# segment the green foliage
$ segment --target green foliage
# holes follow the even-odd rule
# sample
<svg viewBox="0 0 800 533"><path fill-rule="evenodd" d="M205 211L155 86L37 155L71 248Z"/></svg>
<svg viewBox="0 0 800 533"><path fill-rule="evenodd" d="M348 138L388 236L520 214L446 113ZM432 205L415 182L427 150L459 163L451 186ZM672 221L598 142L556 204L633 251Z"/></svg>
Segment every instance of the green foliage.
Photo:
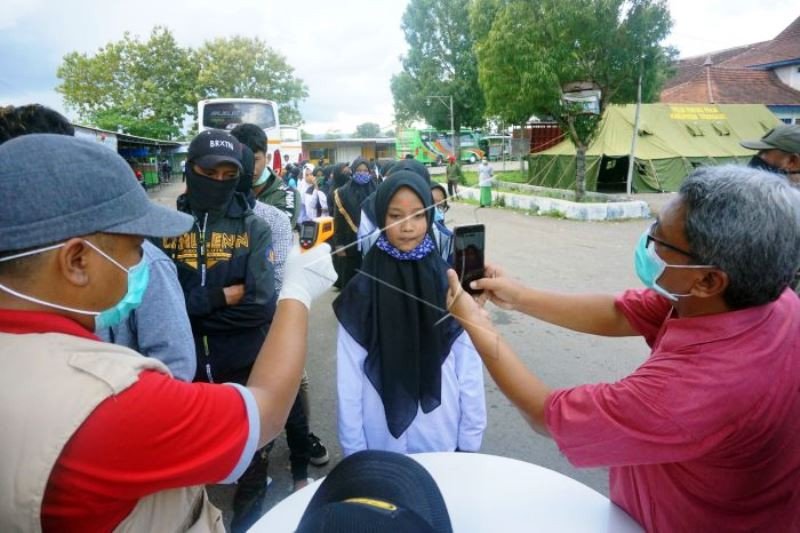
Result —
<svg viewBox="0 0 800 533"><path fill-rule="evenodd" d="M403 71L392 78L391 85L397 121L404 125L414 120L423 119L435 128L442 130L450 130L450 117L449 102L444 106L440 100L427 100L429 95L453 96L454 127L457 133L463 127L478 127L484 123L484 99L478 80L477 64L469 21L469 6L472 0L411 0L403 16L402 26L409 49L407 55L402 59Z"/></svg>
<svg viewBox="0 0 800 533"><path fill-rule="evenodd" d="M658 44L669 34L672 23L665 0L517 0L476 0L471 17L472 28L477 37L476 49L479 62L479 78L486 100L488 114L513 124L522 124L532 115L554 117L576 145L580 156L590 144L599 123L599 117L584 114L575 106L562 103L562 87L571 82L593 82L602 92L601 111L607 104L635 101L639 71L643 72L643 101L655 101L675 52ZM581 175L576 180L578 197L583 195Z"/></svg>
<svg viewBox="0 0 800 533"><path fill-rule="evenodd" d="M121 40L107 44L92 55L71 52L65 56L56 74L62 81L57 90L63 94L67 107L76 111L82 120L101 128L154 138L179 138L187 114L195 115L197 100L210 97L247 97L271 99L279 103L282 124L301 123L297 102L308 95L306 86L295 76L293 70L284 57L257 38L234 37L206 42L196 51L179 46L168 28L156 26L146 42L126 32Z"/></svg>
<svg viewBox="0 0 800 533"><path fill-rule="evenodd" d="M358 125L355 132L354 136L358 138L374 138L380 136L380 128L379 124L370 122L366 122Z"/></svg>
<svg viewBox="0 0 800 533"><path fill-rule="evenodd" d="M155 26L148 40L144 42L126 32L122 40L106 45L93 56L73 52L65 56L57 74L63 81L56 89L63 94L67 107L75 110L81 118L101 128L156 138L174 138L179 134L186 114L194 105L193 92L196 69L189 60L185 49L179 47L168 29Z"/></svg>
<svg viewBox="0 0 800 533"><path fill-rule="evenodd" d="M198 68L196 87L197 99L220 97L236 98L244 97L270 99L279 103L279 111L282 124L300 124L302 120L298 108L298 102L308 96L307 88L302 81L294 76L294 70L283 55L269 47L265 42L257 38L236 36L229 38L217 38L211 41L207 41L198 49L192 53L192 61Z"/></svg>

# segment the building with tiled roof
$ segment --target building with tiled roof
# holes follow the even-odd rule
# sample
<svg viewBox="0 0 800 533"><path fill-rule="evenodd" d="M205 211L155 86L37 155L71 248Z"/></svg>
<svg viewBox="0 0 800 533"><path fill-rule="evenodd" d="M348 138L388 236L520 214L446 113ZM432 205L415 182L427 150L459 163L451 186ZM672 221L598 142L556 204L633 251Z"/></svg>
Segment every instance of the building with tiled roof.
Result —
<svg viewBox="0 0 800 533"><path fill-rule="evenodd" d="M676 66L676 73L666 84L660 95L660 102L694 104L706 103L715 104L764 104L785 123L800 123L800 16L772 40L756 43L679 60Z"/></svg>

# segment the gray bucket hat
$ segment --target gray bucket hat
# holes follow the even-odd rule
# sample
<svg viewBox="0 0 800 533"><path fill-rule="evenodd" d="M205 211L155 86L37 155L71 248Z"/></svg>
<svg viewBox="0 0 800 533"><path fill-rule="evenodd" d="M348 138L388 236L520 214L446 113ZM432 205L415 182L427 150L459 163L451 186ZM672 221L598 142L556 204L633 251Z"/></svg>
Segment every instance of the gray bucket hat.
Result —
<svg viewBox="0 0 800 533"><path fill-rule="evenodd" d="M113 151L97 143L64 135L32 134L16 138L0 145L0 197L3 201L0 211L0 252L28 249L98 232L155 237L163 237L179 235L189 230L193 223L193 217L151 202L126 161Z"/></svg>
<svg viewBox="0 0 800 533"><path fill-rule="evenodd" d="M800 125L780 125L768 131L760 140L745 140L740 143L744 148L755 150L768 150L775 149L790 153L800 153Z"/></svg>

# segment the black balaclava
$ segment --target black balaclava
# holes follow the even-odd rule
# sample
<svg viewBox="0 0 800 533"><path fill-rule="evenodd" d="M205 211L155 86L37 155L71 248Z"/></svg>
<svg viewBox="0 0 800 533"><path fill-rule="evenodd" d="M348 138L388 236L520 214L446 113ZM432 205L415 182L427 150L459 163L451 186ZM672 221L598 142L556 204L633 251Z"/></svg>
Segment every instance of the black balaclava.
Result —
<svg viewBox="0 0 800 533"><path fill-rule="evenodd" d="M234 179L218 181L196 173L190 161L186 167L187 198L192 211L199 214L206 213L213 216L225 213L231 200L234 195L239 179Z"/></svg>

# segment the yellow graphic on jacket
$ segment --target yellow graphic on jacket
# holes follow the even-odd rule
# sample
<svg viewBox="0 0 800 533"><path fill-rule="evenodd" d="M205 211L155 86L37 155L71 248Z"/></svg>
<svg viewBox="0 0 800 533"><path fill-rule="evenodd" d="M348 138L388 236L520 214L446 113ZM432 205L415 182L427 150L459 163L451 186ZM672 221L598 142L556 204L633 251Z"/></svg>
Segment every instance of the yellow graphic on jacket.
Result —
<svg viewBox="0 0 800 533"><path fill-rule="evenodd" d="M211 232L208 236L205 246L204 253L208 270L212 268L218 263L230 260L234 250L241 248L249 249L249 235L245 232L238 234L232 234L217 232ZM166 252L171 254L174 260L196 270L198 269L198 256L199 246L197 233L193 232L184 234L178 237L163 238L162 247Z"/></svg>

